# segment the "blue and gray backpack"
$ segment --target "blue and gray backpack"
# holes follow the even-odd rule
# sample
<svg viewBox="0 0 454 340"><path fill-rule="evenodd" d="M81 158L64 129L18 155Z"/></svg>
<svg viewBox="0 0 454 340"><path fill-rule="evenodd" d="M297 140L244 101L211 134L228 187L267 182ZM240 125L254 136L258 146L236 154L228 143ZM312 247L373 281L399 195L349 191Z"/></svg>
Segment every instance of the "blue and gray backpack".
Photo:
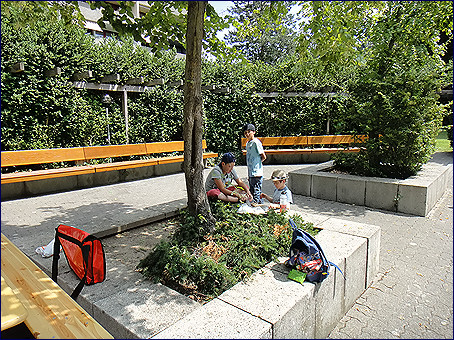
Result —
<svg viewBox="0 0 454 340"><path fill-rule="evenodd" d="M289 259L284 262L286 266L300 271L306 273L306 281L313 282L322 282L329 274L329 269L331 265L335 267L344 275L338 266L327 260L322 249L316 240L309 234L303 230L297 228L293 220L289 219L290 224L293 229L292 241L289 252Z"/></svg>

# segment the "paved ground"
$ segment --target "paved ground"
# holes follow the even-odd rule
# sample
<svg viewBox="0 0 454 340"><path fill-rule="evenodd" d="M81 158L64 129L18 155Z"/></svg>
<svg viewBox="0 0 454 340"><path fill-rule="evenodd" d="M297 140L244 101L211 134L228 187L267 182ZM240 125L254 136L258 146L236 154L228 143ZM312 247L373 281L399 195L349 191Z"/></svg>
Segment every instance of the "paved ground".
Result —
<svg viewBox="0 0 454 340"><path fill-rule="evenodd" d="M380 270L372 285L363 294L331 333L330 338L453 338L453 192L451 179L446 192L427 217L423 217L401 214L295 195L293 208L308 213L318 215L322 218L331 217L377 225L382 228L381 237ZM183 173L162 177L19 200L2 202L1 217L2 232L23 251L37 261L42 261L34 251L37 246L47 244L53 237L55 227L62 223L78 226L91 233L105 233L136 226L138 221L143 224L185 205L186 197ZM309 165L265 166L265 178L269 178L273 170L279 167L289 171ZM265 192L271 193L273 189L272 181L266 180L263 187ZM246 177L246 168L240 166L236 168L242 178ZM452 153L445 155L443 161L452 163Z"/></svg>
<svg viewBox="0 0 454 340"><path fill-rule="evenodd" d="M297 196L296 203L303 211L314 214L334 216L343 219L381 226L380 270L373 283L357 301L331 333L329 338L388 338L453 339L453 193L451 180L445 193L427 217L421 217L394 213Z"/></svg>

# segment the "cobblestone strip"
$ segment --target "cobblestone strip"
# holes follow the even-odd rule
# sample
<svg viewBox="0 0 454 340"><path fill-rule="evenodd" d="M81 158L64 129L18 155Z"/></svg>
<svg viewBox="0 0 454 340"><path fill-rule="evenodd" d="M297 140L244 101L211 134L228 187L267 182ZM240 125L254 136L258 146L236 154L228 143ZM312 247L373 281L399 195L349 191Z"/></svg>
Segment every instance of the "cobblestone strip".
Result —
<svg viewBox="0 0 454 340"><path fill-rule="evenodd" d="M370 287L363 294L340 321L329 337L333 339L342 338L409 338L422 339L435 338L453 339L453 193L451 181L446 192L428 216L421 217L375 211L364 211L364 216L352 215L344 218L364 222L369 219L376 220L372 223L382 227L380 261L380 271Z"/></svg>

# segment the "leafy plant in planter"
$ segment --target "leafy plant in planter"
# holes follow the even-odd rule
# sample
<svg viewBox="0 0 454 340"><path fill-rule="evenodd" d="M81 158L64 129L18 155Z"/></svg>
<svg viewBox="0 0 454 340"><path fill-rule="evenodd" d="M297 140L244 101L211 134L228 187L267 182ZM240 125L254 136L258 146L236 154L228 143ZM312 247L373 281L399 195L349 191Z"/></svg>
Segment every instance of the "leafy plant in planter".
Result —
<svg viewBox="0 0 454 340"><path fill-rule="evenodd" d="M351 102L351 120L358 122L358 130L369 135L364 151L356 155L338 156L335 161L338 167L355 170L356 174L381 177L404 178L416 174L434 151L435 140L442 120L444 107L439 102L437 93L441 87L446 70L440 57L434 51L441 49L435 45L430 45L442 27L434 22L427 26L424 16L415 18L413 14L425 11L439 13L440 7L415 2L407 3L389 3L383 16L375 25L369 42L373 48L367 56L367 63L360 69L358 81L350 86L349 91Z"/></svg>
<svg viewBox="0 0 454 340"><path fill-rule="evenodd" d="M170 240L159 243L147 257L140 261L137 268L144 275L155 282L160 282L188 295L196 296L201 300L208 300L217 296L237 283L246 278L269 262L275 260L280 256L287 256L291 241L292 230L288 223L288 216L284 213L278 213L271 211L264 215L237 214L239 204L227 204L220 202L211 203L211 209L217 221L215 231L211 234L203 234L201 227L202 223L184 211L181 215L180 228L172 236ZM298 226L314 235L318 232L311 223L306 223L299 217L295 215L294 219Z"/></svg>

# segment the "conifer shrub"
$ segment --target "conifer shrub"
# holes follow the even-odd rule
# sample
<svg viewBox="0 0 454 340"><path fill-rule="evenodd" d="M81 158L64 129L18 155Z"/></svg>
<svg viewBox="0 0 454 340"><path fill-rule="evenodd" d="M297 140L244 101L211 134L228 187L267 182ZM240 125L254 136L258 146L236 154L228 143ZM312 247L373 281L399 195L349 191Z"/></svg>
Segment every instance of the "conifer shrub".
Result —
<svg viewBox="0 0 454 340"><path fill-rule="evenodd" d="M287 214L270 211L265 215L237 214L239 204L227 204L219 201L210 203L212 211L217 220L215 232L209 233L203 232L201 222L184 211L180 216L180 226L170 239L159 243L146 258L140 261L137 268L142 274L156 283L160 282L180 292L193 297L197 300L209 300L219 295L240 281L248 277L268 263L276 259L280 256L287 256L291 241L292 233ZM310 223L304 222L300 217L294 216L294 220L299 227L314 235L319 231Z"/></svg>

